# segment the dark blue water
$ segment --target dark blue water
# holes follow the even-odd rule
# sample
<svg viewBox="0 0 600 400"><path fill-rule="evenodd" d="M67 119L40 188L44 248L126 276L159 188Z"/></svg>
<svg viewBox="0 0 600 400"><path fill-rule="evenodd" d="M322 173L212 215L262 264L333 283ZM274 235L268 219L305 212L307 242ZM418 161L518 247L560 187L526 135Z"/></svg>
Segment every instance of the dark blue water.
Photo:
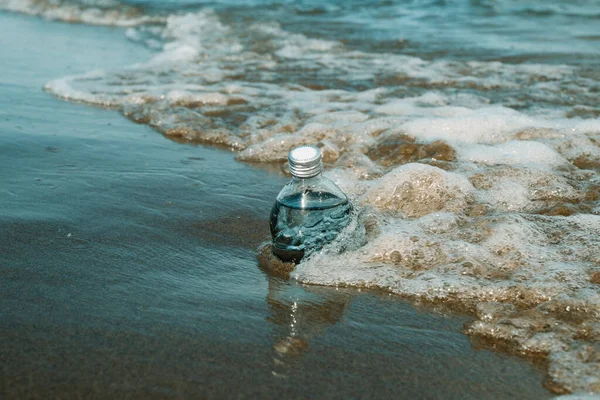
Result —
<svg viewBox="0 0 600 400"><path fill-rule="evenodd" d="M279 257L286 261L295 260L299 262L301 258L311 252L320 250L324 245L334 240L350 221L351 206L347 199L343 199L333 194L325 192L307 190L303 192L287 196L276 201L271 212L270 221L271 232L273 239L274 250Z"/></svg>
<svg viewBox="0 0 600 400"><path fill-rule="evenodd" d="M496 60L514 62L543 62L563 64L579 64L591 66L598 62L600 55L600 38L597 27L600 20L600 1L516 1L460 0L456 1L426 0L393 1L387 0L363 0L359 1L323 0L284 1L262 0L243 1L233 0L211 1L187 0L155 1L151 0L129 0L128 3L145 7L150 10L193 10L203 7L214 8L228 20L243 23L251 21L277 21L287 30L315 37L341 40L347 45L365 50L409 54L430 58Z"/></svg>

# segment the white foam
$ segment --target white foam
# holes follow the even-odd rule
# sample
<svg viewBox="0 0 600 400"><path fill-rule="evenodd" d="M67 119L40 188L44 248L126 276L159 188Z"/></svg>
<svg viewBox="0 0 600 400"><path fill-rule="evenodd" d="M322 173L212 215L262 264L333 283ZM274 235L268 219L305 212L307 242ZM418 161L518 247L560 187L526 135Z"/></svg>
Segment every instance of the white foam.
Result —
<svg viewBox="0 0 600 400"><path fill-rule="evenodd" d="M119 103L119 98L110 94L96 94L87 92L87 91L74 89L70 82L73 80L93 80L105 78L105 73L100 70L92 71L83 75L67 77L54 80L46 84L44 89L53 93L60 98L67 100L83 102L100 105L107 107L116 107Z"/></svg>
<svg viewBox="0 0 600 400"><path fill-rule="evenodd" d="M86 1L82 4L62 2L57 2L50 0L0 0L0 9L15 12L33 15L38 15L51 20L57 20L75 23L83 23L93 25L103 25L129 27L143 24L161 22L165 20L161 17L145 15L139 10L133 7L125 7L117 1L109 0L90 0Z"/></svg>
<svg viewBox="0 0 600 400"><path fill-rule="evenodd" d="M479 190L478 197L499 211L522 212L531 212L559 204L581 202L584 197L584 193L577 189L576 185L560 174L541 169L522 166L516 167L500 166L500 167L481 170L471 176L471 181Z"/></svg>
<svg viewBox="0 0 600 400"><path fill-rule="evenodd" d="M465 112L462 108L459 115L454 115L443 118L418 118L404 124L403 128L412 135L421 139L430 140L439 139L472 143L481 143L492 144L506 141L519 130L537 125L536 121L530 117L508 108L502 107L488 107Z"/></svg>
<svg viewBox="0 0 600 400"><path fill-rule="evenodd" d="M170 102L176 104L187 104L218 105L223 106L228 104L229 97L221 93L213 93L209 92L199 93L194 93L187 91L177 90L173 90L166 93L165 99Z"/></svg>
<svg viewBox="0 0 600 400"><path fill-rule="evenodd" d="M376 183L367 193L363 201L380 209L403 213L408 217L419 217L437 211L445 211L462 212L474 199L474 189L470 182L463 176L447 172L438 168L422 164L407 164L398 167L381 178Z"/></svg>
<svg viewBox="0 0 600 400"><path fill-rule="evenodd" d="M511 141L506 143L502 143L493 146L489 145L469 145L461 146L458 151L461 159L465 161L488 165L524 165L544 167L550 169L555 169L569 166L568 161L560 155L552 148L544 143L531 141Z"/></svg>

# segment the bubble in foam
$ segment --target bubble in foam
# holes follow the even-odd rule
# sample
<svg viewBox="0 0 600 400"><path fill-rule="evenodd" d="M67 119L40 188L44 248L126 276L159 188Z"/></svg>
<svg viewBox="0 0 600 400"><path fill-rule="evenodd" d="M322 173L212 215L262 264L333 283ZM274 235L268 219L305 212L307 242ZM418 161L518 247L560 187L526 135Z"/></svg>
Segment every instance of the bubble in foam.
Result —
<svg viewBox="0 0 600 400"><path fill-rule="evenodd" d="M383 174L383 169L373 161L366 155L358 152L347 152L337 160L335 166L338 168L334 171L338 171L343 168L348 170L355 177L359 179L373 179L381 177Z"/></svg>
<svg viewBox="0 0 600 400"><path fill-rule="evenodd" d="M493 146L487 145L474 145L461 147L460 154L461 159L465 161L489 165L529 165L551 169L567 168L569 162L560 155L550 146L540 142L530 141L511 141Z"/></svg>
<svg viewBox="0 0 600 400"><path fill-rule="evenodd" d="M535 212L541 209L564 203L572 203L582 201L585 194L559 172L553 172L543 169L522 166L516 167L503 165L492 168L487 168L470 175L470 181L479 191L479 195L481 199L499 211L524 212Z"/></svg>
<svg viewBox="0 0 600 400"><path fill-rule="evenodd" d="M473 186L464 176L448 172L438 168L421 164L407 164L397 168L385 175L374 184L366 194L363 201L373 205L381 210L399 212L408 217L419 217L437 211L451 211L461 213L465 211L469 204L475 202L475 192Z"/></svg>
<svg viewBox="0 0 600 400"><path fill-rule="evenodd" d="M433 142L418 142L412 137L400 132L389 131L382 135L376 139L375 143L371 145L367 153L369 157L386 167L413 162L422 161L439 166L443 165L447 168L451 167L443 162L455 161L456 156L456 150L446 142L441 140L437 140Z"/></svg>
<svg viewBox="0 0 600 400"><path fill-rule="evenodd" d="M600 134L596 133L591 133L591 134L572 136L562 140L554 140L553 143L558 151L560 153L569 160L577 167L583 169L600 169Z"/></svg>

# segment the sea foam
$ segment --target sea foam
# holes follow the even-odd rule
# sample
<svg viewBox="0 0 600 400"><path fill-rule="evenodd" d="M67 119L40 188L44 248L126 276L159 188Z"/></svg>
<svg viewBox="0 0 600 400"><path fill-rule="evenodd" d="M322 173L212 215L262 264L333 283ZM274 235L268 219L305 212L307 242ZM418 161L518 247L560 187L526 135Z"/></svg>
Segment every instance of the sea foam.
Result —
<svg viewBox="0 0 600 400"><path fill-rule="evenodd" d="M93 25L126 26L134 26L147 23L162 22L163 18L144 14L142 10L136 7L130 6L125 6L120 2L113 0L87 0L80 2L69 0L0 0L0 9L32 15L39 15L51 20L56 20L73 23L83 23Z"/></svg>

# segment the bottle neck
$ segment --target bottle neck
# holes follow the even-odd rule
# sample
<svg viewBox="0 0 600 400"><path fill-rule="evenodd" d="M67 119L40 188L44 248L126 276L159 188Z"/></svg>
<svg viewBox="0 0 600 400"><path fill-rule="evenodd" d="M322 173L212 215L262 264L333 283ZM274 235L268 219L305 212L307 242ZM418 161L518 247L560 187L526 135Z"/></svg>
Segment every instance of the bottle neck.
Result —
<svg viewBox="0 0 600 400"><path fill-rule="evenodd" d="M303 184L310 184L322 178L322 172L319 172L317 175L307 178L292 176L292 181L296 183Z"/></svg>

